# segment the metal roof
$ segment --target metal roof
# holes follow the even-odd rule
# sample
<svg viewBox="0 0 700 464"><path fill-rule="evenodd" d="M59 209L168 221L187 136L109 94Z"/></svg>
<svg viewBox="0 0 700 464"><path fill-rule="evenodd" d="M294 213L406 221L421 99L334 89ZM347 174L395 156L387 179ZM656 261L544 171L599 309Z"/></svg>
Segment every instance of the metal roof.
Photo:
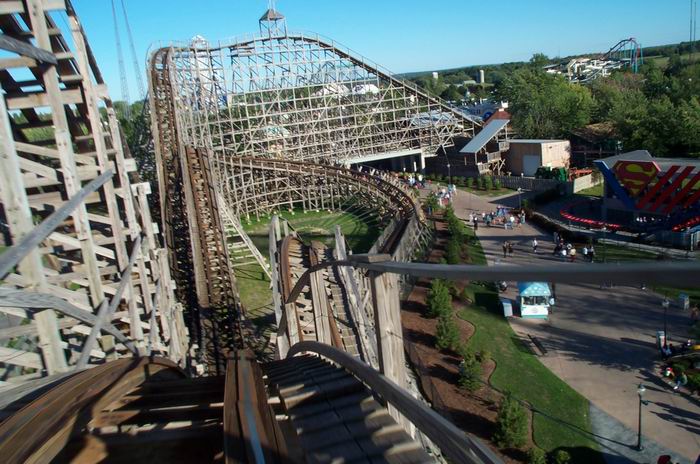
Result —
<svg viewBox="0 0 700 464"><path fill-rule="evenodd" d="M544 282L519 282L518 285L519 296L551 296L551 292L548 283Z"/></svg>
<svg viewBox="0 0 700 464"><path fill-rule="evenodd" d="M567 140L561 139L510 139L508 143L515 144L519 143L524 144L537 144L552 143L556 143L567 142Z"/></svg>
<svg viewBox="0 0 700 464"><path fill-rule="evenodd" d="M469 141L465 147L460 150L460 153L475 153L482 149L492 138L496 136L498 132L505 128L510 121L509 119L499 119L487 124L475 137Z"/></svg>

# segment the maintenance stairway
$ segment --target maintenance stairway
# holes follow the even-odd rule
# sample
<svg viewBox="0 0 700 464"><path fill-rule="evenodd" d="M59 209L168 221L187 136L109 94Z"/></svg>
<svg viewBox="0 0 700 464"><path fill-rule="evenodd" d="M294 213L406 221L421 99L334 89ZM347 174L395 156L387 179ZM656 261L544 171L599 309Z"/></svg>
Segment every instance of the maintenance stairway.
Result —
<svg viewBox="0 0 700 464"><path fill-rule="evenodd" d="M426 463L435 461L403 429L362 383L346 371L315 356L300 356L291 359L270 363L265 368L268 391L274 392L273 404L277 405L278 413L285 414L291 423L306 462L313 463L336 463L340 462L357 463Z"/></svg>

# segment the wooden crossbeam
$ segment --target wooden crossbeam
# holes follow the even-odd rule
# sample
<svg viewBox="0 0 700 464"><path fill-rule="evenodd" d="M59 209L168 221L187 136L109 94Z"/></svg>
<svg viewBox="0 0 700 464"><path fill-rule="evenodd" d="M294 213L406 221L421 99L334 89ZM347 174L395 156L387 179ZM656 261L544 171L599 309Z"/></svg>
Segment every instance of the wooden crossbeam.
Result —
<svg viewBox="0 0 700 464"><path fill-rule="evenodd" d="M28 234L24 238L19 244L11 247L0 256L0 278L4 278L10 271L14 267L30 252L36 247L64 220L69 216L74 209L83 202L88 195L94 192L99 188L113 176L113 170L108 170L84 187L66 203L47 218L38 226Z"/></svg>
<svg viewBox="0 0 700 464"><path fill-rule="evenodd" d="M0 34L0 49L12 52L35 60L42 63L49 64L56 64L59 62L52 53L46 50L34 46L28 43L9 36L6 34Z"/></svg>

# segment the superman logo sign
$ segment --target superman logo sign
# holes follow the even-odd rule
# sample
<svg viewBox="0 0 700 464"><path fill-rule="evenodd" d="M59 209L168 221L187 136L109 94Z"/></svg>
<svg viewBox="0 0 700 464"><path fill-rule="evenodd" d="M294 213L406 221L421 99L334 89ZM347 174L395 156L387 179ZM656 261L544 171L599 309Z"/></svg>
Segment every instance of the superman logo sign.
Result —
<svg viewBox="0 0 700 464"><path fill-rule="evenodd" d="M630 194L634 197L638 196L649 183L656 178L660 170L656 163L649 161L619 161L612 167L616 177L622 186L624 186Z"/></svg>

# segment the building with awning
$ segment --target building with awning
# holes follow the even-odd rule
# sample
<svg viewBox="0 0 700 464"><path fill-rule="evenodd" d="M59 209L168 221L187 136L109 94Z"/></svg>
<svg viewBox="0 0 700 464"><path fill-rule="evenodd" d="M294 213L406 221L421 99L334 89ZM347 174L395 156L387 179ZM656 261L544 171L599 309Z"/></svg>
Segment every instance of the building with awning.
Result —
<svg viewBox="0 0 700 464"><path fill-rule="evenodd" d="M519 304L520 308L521 317L526 318L547 318L549 313L550 301L552 294L548 283L544 282L518 282L518 295L517 300Z"/></svg>

